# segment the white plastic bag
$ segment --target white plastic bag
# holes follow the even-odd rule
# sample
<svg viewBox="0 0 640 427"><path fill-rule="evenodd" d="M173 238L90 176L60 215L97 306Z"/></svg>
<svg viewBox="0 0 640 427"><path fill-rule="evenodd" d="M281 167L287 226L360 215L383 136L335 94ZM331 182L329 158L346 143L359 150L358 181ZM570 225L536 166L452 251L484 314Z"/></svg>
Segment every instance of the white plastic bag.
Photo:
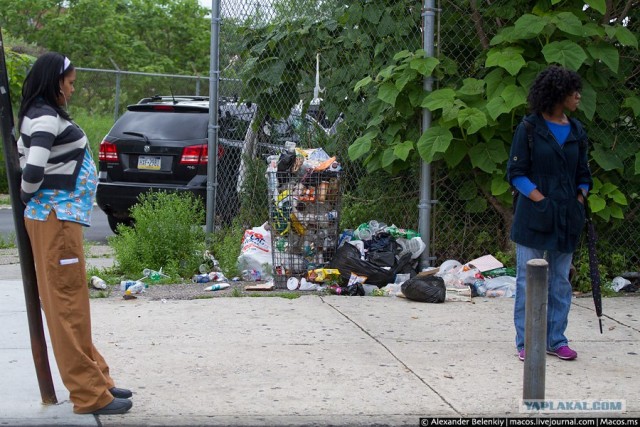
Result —
<svg viewBox="0 0 640 427"><path fill-rule="evenodd" d="M258 227L254 227L245 231L241 247L241 252L238 258L237 264L240 271L249 270L255 270L260 272L262 280L267 280L272 278L273 267L272 260L271 235L270 230L266 229L267 222Z"/></svg>

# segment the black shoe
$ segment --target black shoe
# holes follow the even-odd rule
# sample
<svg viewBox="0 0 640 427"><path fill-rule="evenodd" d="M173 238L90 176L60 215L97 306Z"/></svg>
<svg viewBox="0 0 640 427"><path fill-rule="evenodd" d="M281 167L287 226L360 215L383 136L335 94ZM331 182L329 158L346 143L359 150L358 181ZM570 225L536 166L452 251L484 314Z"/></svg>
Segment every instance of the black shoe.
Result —
<svg viewBox="0 0 640 427"><path fill-rule="evenodd" d="M116 398L128 398L132 397L132 393L130 390L122 388L113 387L109 389L109 392Z"/></svg>
<svg viewBox="0 0 640 427"><path fill-rule="evenodd" d="M108 415L123 414L127 412L132 407L132 403L130 400L121 398L115 398L112 402L102 408L92 412L92 414L97 415Z"/></svg>

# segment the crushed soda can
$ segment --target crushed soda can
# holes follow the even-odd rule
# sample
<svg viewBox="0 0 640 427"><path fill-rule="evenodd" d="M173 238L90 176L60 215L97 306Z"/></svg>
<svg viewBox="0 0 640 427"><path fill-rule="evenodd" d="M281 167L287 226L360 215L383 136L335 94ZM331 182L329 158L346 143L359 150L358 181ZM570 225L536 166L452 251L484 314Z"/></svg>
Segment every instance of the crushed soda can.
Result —
<svg viewBox="0 0 640 427"><path fill-rule="evenodd" d="M92 287L99 290L103 290L107 288L107 284L104 280L97 276L92 276L90 279L90 283Z"/></svg>

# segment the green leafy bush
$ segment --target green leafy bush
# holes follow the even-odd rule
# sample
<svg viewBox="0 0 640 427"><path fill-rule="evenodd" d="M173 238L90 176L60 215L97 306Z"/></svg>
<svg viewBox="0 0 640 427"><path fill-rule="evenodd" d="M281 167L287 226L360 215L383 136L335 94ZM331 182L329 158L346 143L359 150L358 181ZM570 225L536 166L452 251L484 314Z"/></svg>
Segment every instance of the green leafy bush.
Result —
<svg viewBox="0 0 640 427"><path fill-rule="evenodd" d="M133 227L119 226L119 234L108 239L114 250L117 265L123 274L138 278L144 268L159 269L172 276L189 277L195 273L203 258L197 254L203 252L205 243L205 233L200 224L204 223L204 209L194 196L187 194L153 192L140 195L139 202L130 210L134 223Z"/></svg>

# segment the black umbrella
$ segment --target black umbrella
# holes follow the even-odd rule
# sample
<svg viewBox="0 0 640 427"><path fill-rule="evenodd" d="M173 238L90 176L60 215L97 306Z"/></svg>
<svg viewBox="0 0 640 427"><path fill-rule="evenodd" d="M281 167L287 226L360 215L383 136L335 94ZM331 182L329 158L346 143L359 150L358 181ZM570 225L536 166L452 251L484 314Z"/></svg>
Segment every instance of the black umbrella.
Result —
<svg viewBox="0 0 640 427"><path fill-rule="evenodd" d="M586 223L587 229L587 241L589 257L589 265L590 277L592 285L592 292L596 314L598 318L599 326L601 334L603 333L602 320L602 308L601 285L601 279L599 269L599 263L596 251L596 247L597 237L591 215L591 211L589 208L588 200L585 200Z"/></svg>

